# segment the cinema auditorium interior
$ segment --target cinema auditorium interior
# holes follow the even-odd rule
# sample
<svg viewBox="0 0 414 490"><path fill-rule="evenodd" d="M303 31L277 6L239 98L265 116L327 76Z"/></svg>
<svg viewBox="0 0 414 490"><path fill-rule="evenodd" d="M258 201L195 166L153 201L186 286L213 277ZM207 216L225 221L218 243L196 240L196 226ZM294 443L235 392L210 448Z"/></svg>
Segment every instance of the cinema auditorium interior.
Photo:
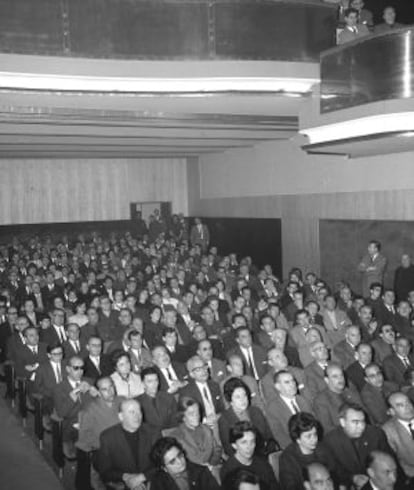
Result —
<svg viewBox="0 0 414 490"><path fill-rule="evenodd" d="M0 490L414 490L414 27L414 0L0 0Z"/></svg>

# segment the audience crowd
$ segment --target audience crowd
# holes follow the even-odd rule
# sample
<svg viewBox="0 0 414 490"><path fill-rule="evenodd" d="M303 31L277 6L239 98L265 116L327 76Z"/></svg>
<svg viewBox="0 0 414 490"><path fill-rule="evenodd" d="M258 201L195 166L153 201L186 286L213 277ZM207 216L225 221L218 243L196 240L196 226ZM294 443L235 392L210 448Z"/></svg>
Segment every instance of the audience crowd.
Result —
<svg viewBox="0 0 414 490"><path fill-rule="evenodd" d="M249 257L223 256L211 242L207 226L198 218L190 229L184 216L174 216L169 224L156 212L148 224L140 217L132 231L125 234L33 237L0 246L0 362L13 363L17 376L26 380L28 408L36 395L43 395L43 426L50 431L50 416L61 418L65 458L77 461L76 488L180 489L188 489L385 490L414 488L414 367L413 344L414 268L408 255L402 255L392 290L382 285L387 262L379 242L371 241L357 268L361 276L361 291L353 291L348 284L330 285L310 271L292 269L283 283L267 264L259 270ZM84 457L92 459L92 469L83 466Z"/></svg>

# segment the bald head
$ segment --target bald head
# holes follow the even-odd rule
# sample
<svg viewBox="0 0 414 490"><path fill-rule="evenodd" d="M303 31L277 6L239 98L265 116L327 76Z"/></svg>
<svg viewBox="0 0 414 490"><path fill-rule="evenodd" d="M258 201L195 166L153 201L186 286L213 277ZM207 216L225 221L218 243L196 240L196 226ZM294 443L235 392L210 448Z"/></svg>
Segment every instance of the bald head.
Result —
<svg viewBox="0 0 414 490"><path fill-rule="evenodd" d="M131 399L126 400L122 401L119 407L119 413L118 415L121 422L123 428L128 432L134 432L138 430L141 424L142 420L142 414L141 407L138 401Z"/></svg>
<svg viewBox="0 0 414 490"><path fill-rule="evenodd" d="M328 470L324 465L317 463L313 463L308 465L305 472L305 477L304 488L307 490L334 490L333 482Z"/></svg>

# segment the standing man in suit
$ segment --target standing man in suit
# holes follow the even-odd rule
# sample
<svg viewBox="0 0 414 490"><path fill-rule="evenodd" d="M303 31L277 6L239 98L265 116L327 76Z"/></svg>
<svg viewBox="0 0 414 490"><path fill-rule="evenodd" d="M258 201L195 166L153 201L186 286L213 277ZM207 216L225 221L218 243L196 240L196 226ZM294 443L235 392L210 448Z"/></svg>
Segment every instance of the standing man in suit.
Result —
<svg viewBox="0 0 414 490"><path fill-rule="evenodd" d="M385 358L383 362L383 366L384 374L386 379L395 383L401 387L405 385L405 373L410 369L414 367L414 356L410 353L411 347L409 340L404 337L399 337L395 343L395 352L391 355Z"/></svg>
<svg viewBox="0 0 414 490"><path fill-rule="evenodd" d="M139 489L147 480L152 468L152 464L149 455L149 450L161 435L159 432L142 422L142 413L140 405L136 400L131 399L123 401L120 405L119 418L121 422L103 431L100 437L100 447L98 453L98 471L104 483L123 484L129 489Z"/></svg>
<svg viewBox="0 0 414 490"><path fill-rule="evenodd" d="M202 251L207 251L210 241L210 235L207 225L203 224L200 218L195 218L195 225L191 228L190 237L191 244L193 247L197 245L201 247Z"/></svg>
<svg viewBox="0 0 414 490"><path fill-rule="evenodd" d="M361 490L394 490L397 480L397 472L398 468L394 459L391 455L380 451L372 451L369 456L367 462L367 473L369 480L362 488Z"/></svg>
<svg viewBox="0 0 414 490"><path fill-rule="evenodd" d="M291 416L299 412L313 413L310 403L305 398L298 394L297 384L292 374L287 371L283 370L274 374L274 379L275 395L266 407L267 418L274 437L278 442L282 450L284 449L292 442L288 430L288 423Z"/></svg>
<svg viewBox="0 0 414 490"><path fill-rule="evenodd" d="M22 377L26 378L29 383L27 391L32 392L33 384L37 371L41 363L47 361L48 357L47 356L46 344L39 342L39 335L36 327L30 326L23 331L25 343L23 346L16 351L16 375Z"/></svg>
<svg viewBox="0 0 414 490"><path fill-rule="evenodd" d="M91 336L86 345L87 355L84 360L84 376L90 379L94 383L100 376L109 376L114 371L111 360L108 355L102 353L102 341L100 337L96 336Z"/></svg>
<svg viewBox="0 0 414 490"><path fill-rule="evenodd" d="M387 259L381 252L381 242L372 239L368 244L367 253L362 259L358 266L358 270L362 276L362 291L364 297L368 297L371 284L376 282L383 284L384 275L387 263ZM352 33L350 37L353 38L359 35L355 35L351 29L356 28L358 13L355 9L348 9L348 13L351 17L345 17L347 25L343 33L345 38L345 32ZM349 39L349 34L346 35L347 39L342 42L347 42ZM360 26L359 29L363 29L364 26Z"/></svg>
<svg viewBox="0 0 414 490"><path fill-rule="evenodd" d="M265 375L268 369L267 362L267 355L265 350L260 346L253 344L251 332L247 326L237 328L236 333L236 341L238 346L230 351L227 355L235 354L240 355L244 362L246 375L247 374L254 377L257 382Z"/></svg>
<svg viewBox="0 0 414 490"><path fill-rule="evenodd" d="M383 429L386 434L388 441L396 456L406 476L411 480L412 485L414 482L414 408L412 403L406 395L400 392L391 394L388 400L390 408L390 413L392 418L383 425Z"/></svg>
<svg viewBox="0 0 414 490"><path fill-rule="evenodd" d="M16 307L10 305L8 312L8 318L9 314L13 319L8 320L10 326L12 330L10 335L6 334L4 339L5 347L5 360L9 360L15 362L16 358L16 351L24 345L25 341L24 337L23 332L29 325L28 319L24 316L18 316L18 312Z"/></svg>

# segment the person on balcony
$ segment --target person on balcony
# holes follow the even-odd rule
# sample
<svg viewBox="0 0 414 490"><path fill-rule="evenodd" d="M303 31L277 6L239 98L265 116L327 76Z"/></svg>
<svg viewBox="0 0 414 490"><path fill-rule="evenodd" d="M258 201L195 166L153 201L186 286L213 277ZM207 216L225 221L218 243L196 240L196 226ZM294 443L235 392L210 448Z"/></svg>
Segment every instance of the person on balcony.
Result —
<svg viewBox="0 0 414 490"><path fill-rule="evenodd" d="M358 24L359 15L359 11L354 8L346 9L344 14L345 26L344 30L339 34L338 39L338 44L341 45L367 35L370 33L368 27L364 24Z"/></svg>

